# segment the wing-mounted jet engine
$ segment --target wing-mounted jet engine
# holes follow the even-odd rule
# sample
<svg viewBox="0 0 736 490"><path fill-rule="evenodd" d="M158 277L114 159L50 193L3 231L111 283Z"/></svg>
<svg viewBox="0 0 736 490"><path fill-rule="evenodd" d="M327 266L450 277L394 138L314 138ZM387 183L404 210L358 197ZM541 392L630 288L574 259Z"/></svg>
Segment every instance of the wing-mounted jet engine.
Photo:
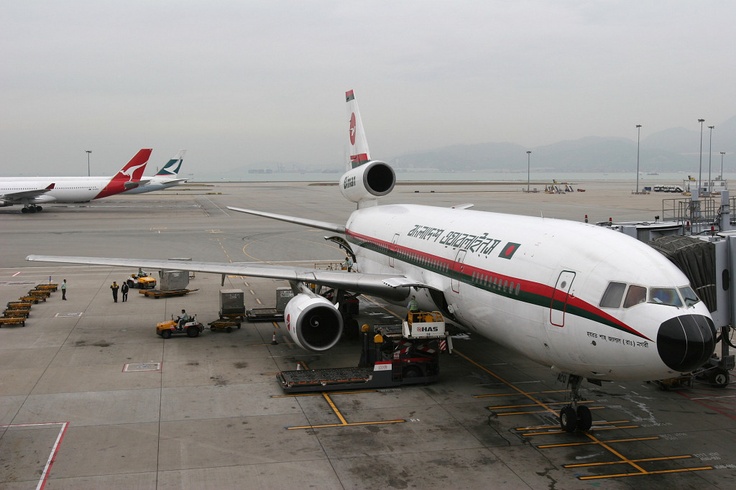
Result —
<svg viewBox="0 0 736 490"><path fill-rule="evenodd" d="M343 327L343 318L337 306L325 298L312 292L304 284L298 284L299 293L287 303L284 312L284 319L288 332L295 343L303 349L318 352L329 350L338 342L342 335Z"/></svg>

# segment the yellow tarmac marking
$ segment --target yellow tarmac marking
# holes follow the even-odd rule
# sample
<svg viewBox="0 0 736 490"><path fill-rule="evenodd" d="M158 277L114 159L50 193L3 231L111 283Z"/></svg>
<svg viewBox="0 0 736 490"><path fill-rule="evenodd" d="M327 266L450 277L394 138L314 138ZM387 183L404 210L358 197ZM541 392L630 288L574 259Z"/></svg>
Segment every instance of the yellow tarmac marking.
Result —
<svg viewBox="0 0 736 490"><path fill-rule="evenodd" d="M600 447L617 458L616 464L622 464L630 466L634 471L630 473L622 473L587 476L579 476L578 480L595 480L626 477L675 473L697 471L712 470L713 466L648 471L639 464L641 463L682 459L680 456L643 459L633 459L627 458L620 452L613 448L611 444L630 442L637 442L659 440L659 436L621 439L604 441L589 432L581 433L590 440L583 442L573 442L535 446L539 449L565 448L595 445ZM514 391L506 394L495 394L489 396L523 396L530 400L532 404L522 404L492 407L488 410L495 408L501 409L539 407L543 410L508 412L497 414L497 416L522 415L550 412L556 414L551 407L560 403L555 402L545 403L532 395L554 393L558 391L526 392L455 349L454 353L499 381ZM524 434L525 436L542 435L567 434L560 429L556 431L547 431ZM595 431L636 428L639 426L628 426L600 427L596 427ZM568 390L559 390L564 393ZM587 465L593 466L594 462ZM575 466L563 466L566 468Z"/></svg>
<svg viewBox="0 0 736 490"><path fill-rule="evenodd" d="M406 419L399 419L379 421L348 422L339 409L329 394L325 392L314 394L288 395L283 396L322 396L340 422L331 424L310 425L300 426L293 426L287 427L287 430L293 430L316 429L342 427L380 425L396 424L401 423L405 423ZM338 395L371 392L375 392L375 390L369 390L367 391L338 392L332 393Z"/></svg>

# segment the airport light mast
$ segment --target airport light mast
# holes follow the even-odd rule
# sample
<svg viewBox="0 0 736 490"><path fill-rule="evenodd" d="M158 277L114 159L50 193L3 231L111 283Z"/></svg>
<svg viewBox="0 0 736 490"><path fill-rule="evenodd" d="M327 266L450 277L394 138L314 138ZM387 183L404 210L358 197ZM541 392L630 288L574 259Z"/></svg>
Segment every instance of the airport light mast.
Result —
<svg viewBox="0 0 736 490"><path fill-rule="evenodd" d="M636 194L639 194L639 179L640 157L640 133L642 125L638 124L636 125L637 131L637 158L636 181Z"/></svg>
<svg viewBox="0 0 736 490"><path fill-rule="evenodd" d="M526 151L527 155L528 165L528 170L527 189L527 193L531 192L530 191L530 156L532 152L530 151Z"/></svg>
<svg viewBox="0 0 736 490"><path fill-rule="evenodd" d="M86 150L88 163L88 176L92 175L91 174L90 169L90 155L92 151L90 150Z"/></svg>
<svg viewBox="0 0 736 490"><path fill-rule="evenodd" d="M724 180L723 173L723 162L724 156L726 152L722 151L720 152L721 158L721 162L720 179L723 180Z"/></svg>
<svg viewBox="0 0 736 490"><path fill-rule="evenodd" d="M700 124L700 137L699 168L698 187L698 191L697 195L700 196L701 189L702 187L701 183L702 179L702 143L703 127L704 119L701 118L697 120Z"/></svg>
<svg viewBox="0 0 736 490"><path fill-rule="evenodd" d="M712 183L711 172L712 150L712 137L714 126L712 125L707 127L710 129L709 146L709 170L708 177L709 175L708 186L708 194L711 195L712 193Z"/></svg>

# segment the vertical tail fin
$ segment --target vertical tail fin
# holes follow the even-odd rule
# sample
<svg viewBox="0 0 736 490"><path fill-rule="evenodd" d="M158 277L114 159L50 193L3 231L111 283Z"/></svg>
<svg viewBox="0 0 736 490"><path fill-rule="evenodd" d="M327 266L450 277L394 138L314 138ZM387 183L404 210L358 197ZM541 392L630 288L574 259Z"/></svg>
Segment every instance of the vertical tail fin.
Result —
<svg viewBox="0 0 736 490"><path fill-rule="evenodd" d="M142 176L151 153L153 149L141 149L108 183L98 195L94 199L102 198L122 192L128 188L135 187L140 180Z"/></svg>
<svg viewBox="0 0 736 490"><path fill-rule="evenodd" d="M180 170L183 161L183 157L187 150L180 150L176 156L168 161L164 167L156 174L156 176L163 177L175 177Z"/></svg>
<svg viewBox="0 0 736 490"><path fill-rule="evenodd" d="M350 168L355 168L369 161L370 160L368 146L363 127L363 125L358 106L353 90L346 91L346 98L349 121L349 134L350 156Z"/></svg>

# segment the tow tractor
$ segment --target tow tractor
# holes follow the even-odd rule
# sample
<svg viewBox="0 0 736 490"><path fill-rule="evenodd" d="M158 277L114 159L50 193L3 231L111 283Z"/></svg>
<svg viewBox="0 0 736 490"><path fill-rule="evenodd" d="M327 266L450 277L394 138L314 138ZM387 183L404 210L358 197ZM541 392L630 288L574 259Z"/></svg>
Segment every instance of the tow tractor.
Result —
<svg viewBox="0 0 736 490"><path fill-rule="evenodd" d="M127 279L127 283L130 288L147 289L152 289L156 287L157 282L155 278L140 269L137 274L131 274L131 277Z"/></svg>
<svg viewBox="0 0 736 490"><path fill-rule="evenodd" d="M174 319L173 314L170 320L156 324L156 333L163 338L166 339L170 338L172 335L185 334L189 337L198 337L200 333L204 331L204 326L198 322L195 314L191 320L185 323L180 328L179 323L179 318Z"/></svg>
<svg viewBox="0 0 736 490"><path fill-rule="evenodd" d="M439 364L440 342L445 340L451 351L451 340L446 334L444 319L440 312L412 312L400 325L374 325L372 339L367 325L363 326L361 335L363 343L359 367L285 371L278 372L277 379L285 393L344 390L386 388L413 384L426 384L439 380Z"/></svg>

